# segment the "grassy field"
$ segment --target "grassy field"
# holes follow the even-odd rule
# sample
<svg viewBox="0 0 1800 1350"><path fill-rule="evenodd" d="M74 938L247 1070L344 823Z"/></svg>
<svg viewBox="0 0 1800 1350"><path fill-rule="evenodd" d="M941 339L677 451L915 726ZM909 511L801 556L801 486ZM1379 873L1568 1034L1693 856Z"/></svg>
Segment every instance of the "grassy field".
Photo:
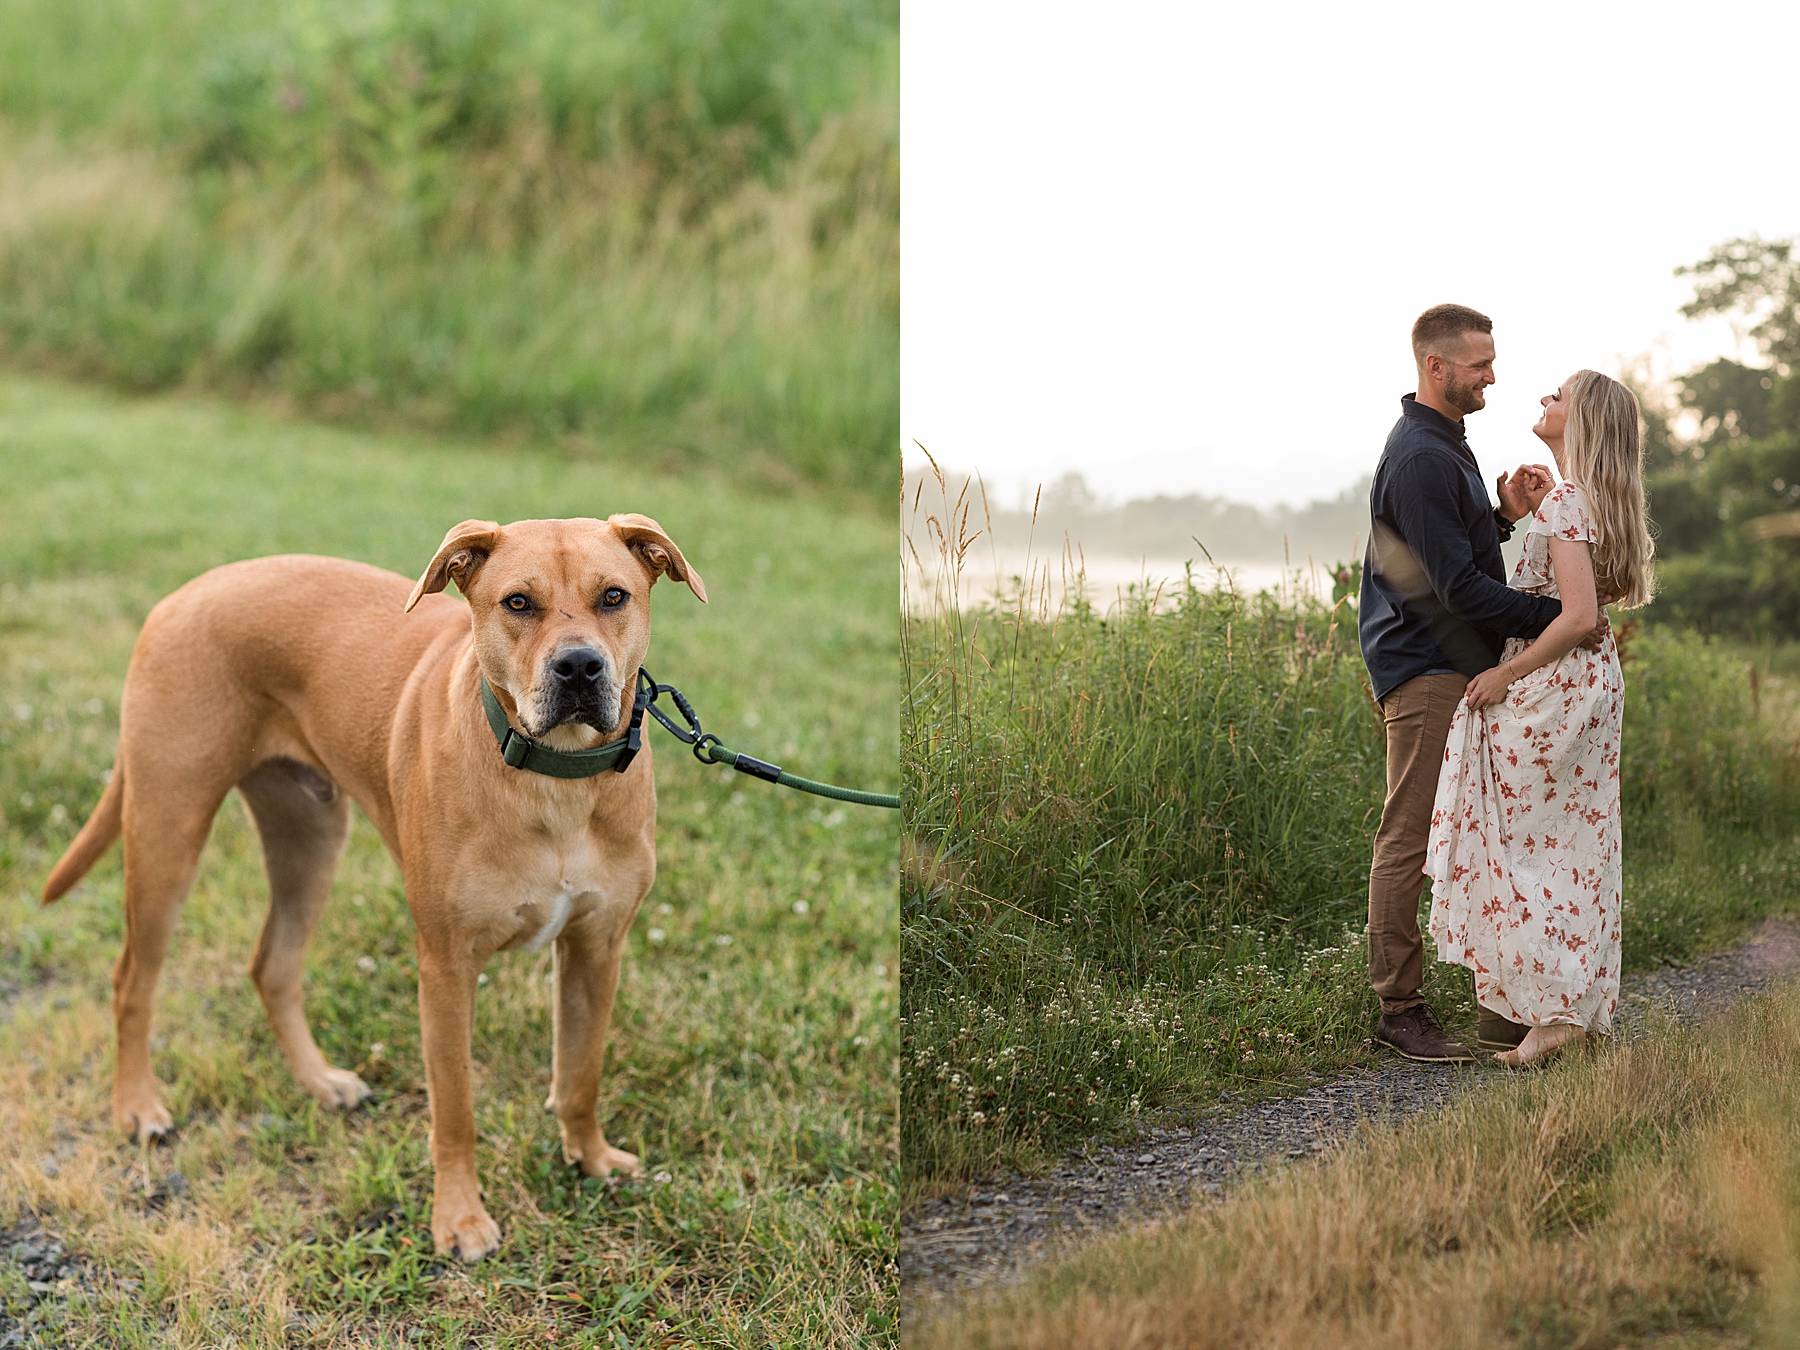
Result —
<svg viewBox="0 0 1800 1350"><path fill-rule="evenodd" d="M746 477L831 482L886 500L898 436L898 18L894 0L612 0L598 5L559 0L324 0L300 6L271 0L0 0L0 352L6 360L146 391L180 385L251 394L339 421L550 437L599 459L631 446L686 465L704 461Z"/></svg>
<svg viewBox="0 0 1800 1350"><path fill-rule="evenodd" d="M1203 1208L1156 1231L1099 1243L1020 1287L907 1327L917 1350L1122 1350L1368 1347L1420 1350L1451 1346L1564 1347L1792 1347L1800 1333L1800 990L1750 1000L1722 1023L1652 1028L1652 1034L1529 1076L1501 1077L1425 1120L1397 1128L1375 1125L1321 1163L1279 1170L1220 1206Z"/></svg>
<svg viewBox="0 0 1800 1350"><path fill-rule="evenodd" d="M121 679L138 626L153 601L207 567L242 557L297 550L359 558L415 576L456 520L640 511L658 518L706 575L712 605L659 587L649 668L681 686L728 742L829 780L893 790L896 746L893 528L855 492L759 493L714 472L659 476L635 458L486 447L331 430L203 401L120 398L7 375L0 383L0 894L0 1230L28 1206L104 1273L96 1289L72 1296L48 1343L117 1346L793 1346L892 1344L898 1332L892 1230L898 1173L895 813L842 807L699 766L658 731L659 875L630 943L601 1110L611 1140L642 1155L652 1180L608 1187L561 1164L554 1121L542 1109L551 1045L544 958L500 957L486 973L474 1039L482 1181L505 1238L500 1254L470 1268L434 1259L411 924L395 867L360 816L308 959L309 1012L324 1052L377 1087L374 1103L347 1117L319 1109L293 1085L244 971L266 906L260 855L239 804L221 810L159 990L153 1046L179 1130L170 1146L141 1152L111 1132L109 973L121 942L119 853L115 849L76 892L47 910L34 900L47 869L95 801L113 752ZM8 1313L26 1314L18 1281L0 1288Z"/></svg>
<svg viewBox="0 0 1800 1350"><path fill-rule="evenodd" d="M1299 1074L1367 1061L1376 1011L1364 965L1367 868L1384 786L1383 741L1348 606L1188 585L1101 611L1082 603L1053 608L1042 574L1007 603L971 609L957 602L954 560L978 526L979 507L946 529L933 590L913 595L902 641L906 689L901 750L914 857L902 880L903 1153L908 1196L954 1187L1005 1166L1029 1167L1157 1108L1203 1104L1221 1089L1273 1089ZM1789 683L1756 676L1737 652L1677 631L1651 631L1628 640L1625 758L1625 959L1628 970L1726 942L1750 918L1800 902L1800 772ZM1468 974L1430 960L1425 992L1450 1025L1474 1030Z"/></svg>

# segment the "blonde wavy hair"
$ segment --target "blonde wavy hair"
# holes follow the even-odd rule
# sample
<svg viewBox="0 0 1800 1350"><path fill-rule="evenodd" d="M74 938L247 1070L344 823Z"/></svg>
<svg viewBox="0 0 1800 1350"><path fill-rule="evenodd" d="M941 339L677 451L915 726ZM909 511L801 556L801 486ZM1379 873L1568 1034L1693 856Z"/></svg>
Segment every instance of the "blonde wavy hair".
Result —
<svg viewBox="0 0 1800 1350"><path fill-rule="evenodd" d="M1593 547L1594 570L1601 594L1613 594L1622 608L1637 608L1650 602L1655 585L1650 565L1654 550L1642 478L1643 456L1640 407L1630 389L1597 371L1583 369L1572 380L1564 434L1570 477L1583 488L1593 513L1596 537Z"/></svg>

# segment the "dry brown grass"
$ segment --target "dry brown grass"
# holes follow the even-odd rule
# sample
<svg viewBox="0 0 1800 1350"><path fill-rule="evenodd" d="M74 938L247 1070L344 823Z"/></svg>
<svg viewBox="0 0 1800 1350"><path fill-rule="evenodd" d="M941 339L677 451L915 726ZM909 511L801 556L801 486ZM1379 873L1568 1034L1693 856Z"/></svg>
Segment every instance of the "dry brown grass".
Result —
<svg viewBox="0 0 1800 1350"><path fill-rule="evenodd" d="M1103 1347L1107 1349L1384 1346L1384 1350L1431 1350L1446 1346L1795 1345L1800 1330L1800 989L1755 999L1704 1029L1663 1028L1641 1040L1588 1053L1533 1077L1501 1078L1436 1116L1398 1128L1367 1126L1350 1146L1317 1165L1287 1169L1177 1223L1095 1245L1013 1291L908 1319L907 1342L914 1347Z"/></svg>

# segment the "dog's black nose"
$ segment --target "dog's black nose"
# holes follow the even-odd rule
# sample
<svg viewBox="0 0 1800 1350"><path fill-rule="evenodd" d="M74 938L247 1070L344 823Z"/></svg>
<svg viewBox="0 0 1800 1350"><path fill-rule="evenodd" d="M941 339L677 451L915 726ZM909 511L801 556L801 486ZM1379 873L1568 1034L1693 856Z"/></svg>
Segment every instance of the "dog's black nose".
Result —
<svg viewBox="0 0 1800 1350"><path fill-rule="evenodd" d="M557 655L551 666L552 672L560 683L576 689L593 684L599 680L604 669L603 658L597 650L590 647L579 647L564 650Z"/></svg>

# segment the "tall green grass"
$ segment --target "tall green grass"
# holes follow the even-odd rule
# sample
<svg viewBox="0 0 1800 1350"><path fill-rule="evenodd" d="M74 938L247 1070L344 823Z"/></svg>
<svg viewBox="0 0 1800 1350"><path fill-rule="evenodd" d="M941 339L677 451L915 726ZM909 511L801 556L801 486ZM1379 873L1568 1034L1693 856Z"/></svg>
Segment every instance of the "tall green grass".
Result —
<svg viewBox="0 0 1800 1350"><path fill-rule="evenodd" d="M1364 1057L1374 1016L1363 939L1370 850L1385 785L1383 728L1364 676L1351 603L1326 604L1300 588L1251 596L1187 579L1162 591L1135 590L1104 610L1078 591L1058 605L1042 571L997 603L965 607L956 591L970 532L967 523L912 533L942 541L929 569L920 561L904 631L903 772L914 855L903 881L903 1152L914 1192L1102 1133L1145 1111ZM1800 896L1800 789L1786 697L1773 687L1753 694L1749 665L1727 649L1681 632L1657 632L1628 639L1626 961L1668 960L1725 937L1752 914ZM1472 1017L1468 980L1457 968L1431 964L1426 992L1451 1019Z"/></svg>
<svg viewBox="0 0 1800 1350"><path fill-rule="evenodd" d="M185 383L268 395L328 416L548 437L609 450L627 443L675 463L714 459L780 479L807 478L875 490L887 482L898 432L898 185L895 9L884 1L693 0L579 5L551 0L226 5L222 0L104 0L85 6L0 0L0 357L147 390Z"/></svg>

